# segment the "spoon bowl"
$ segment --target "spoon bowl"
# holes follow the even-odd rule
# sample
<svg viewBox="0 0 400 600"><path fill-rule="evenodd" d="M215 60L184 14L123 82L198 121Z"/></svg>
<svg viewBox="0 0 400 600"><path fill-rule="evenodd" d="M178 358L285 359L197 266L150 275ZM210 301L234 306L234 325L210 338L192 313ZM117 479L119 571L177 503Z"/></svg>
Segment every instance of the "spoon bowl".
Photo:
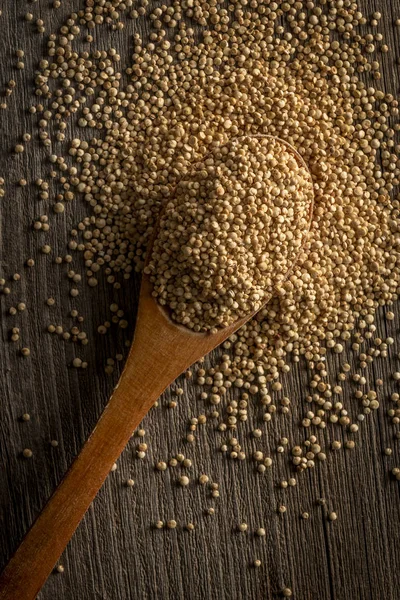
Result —
<svg viewBox="0 0 400 600"><path fill-rule="evenodd" d="M0 577L0 600L34 600L72 536L110 471L112 466L119 457L138 425L166 388L191 365L217 347L254 316L259 309L250 313L229 326L212 333L196 333L187 328L172 321L166 309L160 306L152 295L152 285L148 276L144 275L142 280L134 339L122 375L95 428L76 459L23 540ZM284 144L301 164L307 168L301 156L286 141L278 140ZM303 247L307 237L312 220L313 204L310 200L308 228L304 232ZM302 249L284 277L289 276ZM263 304L270 300L270 295Z"/></svg>

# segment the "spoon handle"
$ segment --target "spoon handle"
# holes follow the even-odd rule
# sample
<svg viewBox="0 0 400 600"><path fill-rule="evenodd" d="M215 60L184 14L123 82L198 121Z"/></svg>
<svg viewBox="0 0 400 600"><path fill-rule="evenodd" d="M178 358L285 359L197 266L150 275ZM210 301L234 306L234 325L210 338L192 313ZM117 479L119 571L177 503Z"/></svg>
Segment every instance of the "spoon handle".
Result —
<svg viewBox="0 0 400 600"><path fill-rule="evenodd" d="M138 357L139 361L129 360L118 385L91 435L63 479L30 529L0 577L0 600L34 600L49 575L114 464L128 442L134 430L170 381L161 384L158 377L146 378L146 371L152 373L151 365L146 365L146 353L136 352L134 358Z"/></svg>
<svg viewBox="0 0 400 600"><path fill-rule="evenodd" d="M246 316L239 321L213 335L198 335L177 326L168 319L153 298L151 283L143 276L134 340L122 375L96 427L64 478L34 523L0 577L0 600L34 600L72 536L74 532L109 473L112 466L125 447L135 429L161 394L185 369L215 348L244 323L251 315Z"/></svg>

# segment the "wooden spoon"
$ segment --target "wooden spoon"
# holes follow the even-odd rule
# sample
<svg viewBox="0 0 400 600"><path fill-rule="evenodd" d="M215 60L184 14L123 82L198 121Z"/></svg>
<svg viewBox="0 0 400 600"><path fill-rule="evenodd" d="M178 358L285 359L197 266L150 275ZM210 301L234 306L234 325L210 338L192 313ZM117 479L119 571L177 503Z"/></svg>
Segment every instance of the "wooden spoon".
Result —
<svg viewBox="0 0 400 600"><path fill-rule="evenodd" d="M148 276L143 276L140 294L136 328L133 343L122 375L94 430L70 468L25 537L0 577L0 600L32 600L36 597L110 471L131 437L133 432L162 393L184 370L218 346L256 314L247 315L230 326L212 334L197 334L173 322L152 296L152 289ZM301 164L306 166L300 155L286 142L279 140L286 145ZM309 215L309 227L311 223L313 204L311 200ZM310 227L303 232L305 242ZM294 262L286 276L291 272Z"/></svg>

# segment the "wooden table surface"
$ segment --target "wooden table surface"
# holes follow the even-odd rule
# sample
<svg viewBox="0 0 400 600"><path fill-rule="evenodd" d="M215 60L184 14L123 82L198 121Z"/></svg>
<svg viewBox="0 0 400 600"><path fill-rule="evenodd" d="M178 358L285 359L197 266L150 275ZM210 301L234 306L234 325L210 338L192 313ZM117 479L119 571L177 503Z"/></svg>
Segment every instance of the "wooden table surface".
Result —
<svg viewBox="0 0 400 600"><path fill-rule="evenodd" d="M396 429L387 414L391 392L399 389L391 374L400 368L398 334L399 320L386 321L381 312L378 321L378 335L396 338L388 359L377 359L367 372L369 388L376 389L376 379L385 381L379 389L380 408L362 422L355 450L327 451L327 460L298 477L298 485L288 490L279 489L278 482L293 475L287 453L276 454L278 438L287 436L293 446L311 433L298 425L307 410L307 376L301 363L283 381L292 403L289 415L277 414L260 441L252 439L251 430L260 425L259 410L249 410L249 419L237 433L248 459L235 462L217 450L226 438L211 418L200 430L194 445L185 441L190 418L211 410L200 398L199 390L193 382L179 381L185 392L175 409L167 408L173 393L168 391L142 424L149 449L144 460L135 455L141 439L135 434L60 561L65 572L52 574L40 595L40 600L202 600L267 600L280 597L283 587L290 587L297 600L398 600L400 593L400 516L399 485L389 472L400 463L400 441L395 438ZM78 298L70 298L67 265L54 265L54 256L65 254L69 231L86 213L83 203L76 202L56 219L32 182L23 188L16 184L22 176L31 182L50 170L43 147L34 139L21 156L11 151L24 132L37 136L36 118L26 110L35 102L32 79L38 60L45 55L46 35L54 31L79 2L64 2L59 10L50 9L47 1L32 2L3 0L0 21L1 89L12 78L17 84L5 110L0 110L0 176L5 177L5 197L0 199L0 276L9 280L15 272L21 275L20 281L11 281L11 295L0 295L1 318L0 371L0 565L4 565L91 431L116 382L123 363L118 363L112 376L105 374L106 360L127 351L125 342L132 335L138 282L130 281L117 291L103 281L93 290L82 284ZM392 21L400 16L398 0L360 3L366 15L379 8L385 14L379 30L385 32L390 48L400 49L400 27L395 31ZM91 342L86 346L63 342L45 331L51 322L69 327L77 323L67 315L73 307L86 318L82 325ZM159 472L153 467L158 460L168 460L179 452L192 460L189 488L183 488L176 483L182 468ZM119 330L114 325L107 336L98 335L97 326L109 317L109 304L116 303L129 315L129 329ZM393 68L393 57L383 57L384 90L398 92L398 68ZM126 31L114 34L106 30L97 40L98 46L111 44L128 53ZM271 454L275 465L264 474L257 473L251 455L256 448ZM344 384L344 403L353 416L361 412L352 383ZM50 214L50 235L32 232L32 222L42 214ZM220 485L220 498L212 498L209 486L198 485L197 478L203 472ZM350 438L339 426L329 426L322 436L325 441ZM35 33L35 26L23 19L27 11L46 22L46 34ZM154 524L159 520L176 519L176 530L156 530ZM25 50L25 70L15 69L17 47ZM25 301L27 310L10 317L9 307ZM86 371L70 366L76 356L89 362ZM333 373L346 358L342 357L327 357ZM37 251L44 240L52 246L50 258ZM10 343L11 327L20 327L20 342ZM81 256L74 255L73 267L82 272ZM248 522L248 533L237 533L237 524ZM191 521L197 526L193 532L186 531L182 525ZM21 456L23 448L33 449L32 459ZM25 346L31 349L30 357L22 357L19 350ZM23 266L29 256L36 260L35 268ZM253 532L264 526L267 536L259 538ZM329 522L327 512L336 511L338 520ZM256 558L263 562L259 569L250 566ZM57 301L53 307L45 303L50 296ZM135 480L133 488L124 484L129 477ZM311 517L306 521L299 516L306 510ZM31 419L24 423L21 414L30 413ZM280 505L288 507L283 515L277 510ZM216 510L214 515L205 514L210 506ZM385 455L384 448L392 448L392 456ZM132 32L135 25L131 20L127 25Z"/></svg>

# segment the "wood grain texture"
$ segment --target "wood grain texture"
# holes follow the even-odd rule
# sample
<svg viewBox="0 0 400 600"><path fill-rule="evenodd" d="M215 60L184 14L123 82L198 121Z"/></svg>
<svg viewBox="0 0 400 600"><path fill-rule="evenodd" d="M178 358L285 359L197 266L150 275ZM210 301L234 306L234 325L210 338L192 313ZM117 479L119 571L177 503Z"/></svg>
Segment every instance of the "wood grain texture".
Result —
<svg viewBox="0 0 400 600"><path fill-rule="evenodd" d="M379 319L378 335L391 335L397 340L388 360L377 360L369 371L372 389L378 377L384 380L380 410L366 421L355 450L329 454L329 461L306 473L297 487L285 492L277 487L277 474L289 476L286 457L273 452L281 434L296 442L305 436L298 424L307 409L305 395L307 376L301 368L294 368L284 382L292 401L290 416L279 415L259 443L250 437L251 430L260 423L255 409L239 435L248 455L258 447L271 454L279 467L259 476L250 459L242 463L229 460L217 448L226 438L211 421L199 431L195 445L185 441L189 420L206 410L194 383L178 380L186 392L174 410L166 407L174 392L170 389L143 422L149 450L144 461L135 457L139 438L134 435L61 559L66 572L52 575L40 595L40 600L209 600L276 599L285 584L293 589L295 600L398 600L400 583L400 508L398 484L389 477L390 468L400 465L399 441L387 415L389 393L397 388L390 375L399 368L397 336L400 324L398 318L392 323ZM110 377L103 371L107 359L122 351L125 333L116 329L102 339L95 330L108 315L107 307L115 301L130 315L136 312L139 282L130 282L119 292L102 283L93 291L82 285L78 299L70 299L66 267L58 267L37 251L38 239L30 230L33 219L48 212L47 203L38 199L34 184L22 189L15 184L23 175L32 180L48 168L43 150L33 141L21 157L10 153L20 135L27 131L35 134L34 120L25 109L34 103L31 78L37 61L43 54L44 40L22 16L28 11L45 20L47 32L52 32L79 2L68 2L58 11L50 10L46 2L28 3L3 0L0 21L1 86L13 77L18 84L6 111L0 111L0 175L6 178L6 197L0 200L0 277L20 272L22 281L13 283L11 296L1 296L0 336L0 565L5 564L92 430L120 374L120 367ZM85 349L62 342L44 332L50 322L70 324L65 317L74 306L85 316L84 327L91 341ZM64 254L69 231L86 212L78 203L54 220L50 234L54 255ZM400 14L397 0L360 2L365 14L381 10L390 48L400 48L400 29L394 30L392 23ZM156 460L167 460L180 451L192 460L191 484L187 490L177 486L178 469L161 473L154 470ZM157 531L152 526L158 519L196 522L196 531ZM385 55L383 87L395 94L399 92L398 70ZM221 498L213 501L207 488L194 483L201 472L220 484ZM16 72L14 51L22 47L26 53L25 72ZM6 315L9 307L19 301L27 302L27 310L16 318ZM89 362L87 371L67 367L76 355ZM8 336L13 325L21 328L21 344L11 344ZM356 415L358 411L350 383L343 396ZM238 534L235 528L240 521L248 522L250 534ZM338 521L330 524L325 517L327 508L338 512ZM260 540L251 533L260 526L266 527L267 536ZM32 356L22 359L18 351L21 346L30 346ZM329 357L330 368L338 368L345 358ZM21 267L30 255L36 259L35 269ZM112 33L112 44L117 47L127 37ZM21 459L21 450L32 447L33 459ZM256 557L264 563L258 570L248 567ZM283 517L275 510L282 502L288 509ZM133 489L123 485L129 476L136 480ZM58 301L50 308L44 301L51 295ZM337 431L327 428L327 439L339 436ZM308 521L298 518L302 510L311 513ZM215 507L214 517L203 514L210 505ZM26 411L32 419L24 423L19 418ZM326 507L316 505L319 497L326 497ZM133 336L133 318L125 334ZM394 449L390 458L382 452L387 447ZM59 440L58 448L49 446L52 439ZM108 47L110 39L95 41Z"/></svg>

